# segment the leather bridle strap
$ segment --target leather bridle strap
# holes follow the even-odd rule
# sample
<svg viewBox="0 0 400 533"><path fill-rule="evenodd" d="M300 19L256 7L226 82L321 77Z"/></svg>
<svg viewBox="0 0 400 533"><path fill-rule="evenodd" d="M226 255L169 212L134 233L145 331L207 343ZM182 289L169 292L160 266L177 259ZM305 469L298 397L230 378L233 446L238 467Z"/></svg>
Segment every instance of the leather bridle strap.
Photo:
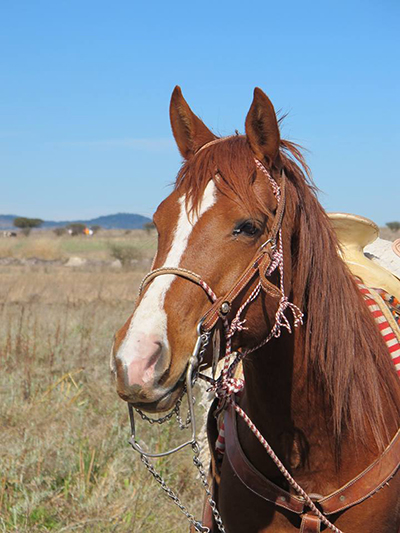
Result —
<svg viewBox="0 0 400 533"><path fill-rule="evenodd" d="M175 275L180 277L185 278L201 286L202 286L202 281L200 276L193 272L189 270L178 267L163 267L150 271L143 279L140 285L139 290L139 296L142 295L143 291L148 284L150 284L152 280L160 275Z"/></svg>
<svg viewBox="0 0 400 533"><path fill-rule="evenodd" d="M266 279L266 273L272 261L273 253L276 248L278 235L281 229L285 208L285 202L286 178L283 170L281 174L280 191L280 196L274 220L272 227L264 244L260 247L255 256L240 277L224 296L217 299L207 313L203 316L203 330L207 332L211 331L219 319L224 317L230 312L233 302L239 295L250 283L257 273L259 274L263 290L272 296L279 298L283 296L281 290L275 285ZM263 165L256 160L257 166L267 172Z"/></svg>
<svg viewBox="0 0 400 533"><path fill-rule="evenodd" d="M314 501L317 503L323 514L328 515L335 514L362 502L382 488L398 471L400 464L400 428L386 449L376 460L357 476L339 489L329 495ZM305 513L306 507L305 502L297 496L288 492L269 480L252 465L245 455L238 438L236 414L231 404L226 410L225 419L225 448L228 459L236 475L247 488L260 497L266 500L297 514Z"/></svg>
<svg viewBox="0 0 400 533"><path fill-rule="evenodd" d="M273 256L276 249L278 236L281 229L285 208L285 204L286 176L282 170L279 188L280 191L275 215L272 227L268 234L267 240L262 244L245 270L231 288L221 297L217 297L206 282L197 274L187 269L176 267L162 267L149 272L143 279L139 289L139 297L147 285L157 276L169 274L174 275L190 280L203 288L209 295L213 303L209 310L205 314L202 319L202 330L205 332L210 332L219 320L226 318L232 307L233 302L250 283L257 274L259 274L262 288L268 294L279 299L283 296L282 291L275 285L269 281L266 277L268 269L272 262ZM268 170L256 159L256 164L258 168L269 176Z"/></svg>
<svg viewBox="0 0 400 533"><path fill-rule="evenodd" d="M268 242L259 250L253 260L230 290L222 297L218 298L206 282L197 274L187 269L176 267L161 267L150 272L143 278L139 288L139 297L143 294L144 289L157 277L161 275L175 275L193 282L203 288L210 298L213 303L209 310L205 314L202 319L202 329L205 333L211 331L216 324L219 318L225 318L231 308L232 303L240 293L252 280L257 273L264 278L262 282L263 289L270 294L279 298L282 294L280 289L266 279L265 274L272 260L272 241ZM227 303L229 307L222 306L223 303Z"/></svg>
<svg viewBox="0 0 400 533"><path fill-rule="evenodd" d="M250 283L257 274L259 274L262 284L264 290L269 293L279 298L282 294L280 289L265 278L265 273L272 262L273 242L269 238L263 248L259 250L251 262L233 286L226 292L224 296L218 298L203 317L203 331L208 332L212 330L219 319L225 317L231 310L233 302L239 295Z"/></svg>

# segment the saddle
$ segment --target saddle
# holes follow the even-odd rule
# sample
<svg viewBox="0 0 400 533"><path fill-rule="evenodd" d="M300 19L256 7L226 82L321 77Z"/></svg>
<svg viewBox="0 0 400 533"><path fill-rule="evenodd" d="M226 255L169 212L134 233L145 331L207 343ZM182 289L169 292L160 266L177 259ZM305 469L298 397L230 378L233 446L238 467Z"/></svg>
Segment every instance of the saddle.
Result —
<svg viewBox="0 0 400 533"><path fill-rule="evenodd" d="M328 215L331 222L336 233L341 247L339 253L354 276L360 278L366 286L382 289L400 301L400 280L392 273L367 257L364 253L364 248L377 240L379 233L379 228L374 222L366 218L357 215L341 213L330 213ZM393 249L393 257L397 257L396 253Z"/></svg>

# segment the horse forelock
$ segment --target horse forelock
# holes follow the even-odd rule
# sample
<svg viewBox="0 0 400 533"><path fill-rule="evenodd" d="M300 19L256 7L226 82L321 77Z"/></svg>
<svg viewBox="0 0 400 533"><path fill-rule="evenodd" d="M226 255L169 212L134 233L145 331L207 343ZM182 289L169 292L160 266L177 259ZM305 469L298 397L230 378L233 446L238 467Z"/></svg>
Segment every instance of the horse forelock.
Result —
<svg viewBox="0 0 400 533"><path fill-rule="evenodd" d="M175 189L186 196L188 210L197 212L206 187L209 181L214 181L216 188L222 193L236 202L240 202L250 214L263 211L263 206L253 188L256 172L254 157L247 142L246 137L238 135L225 138L216 143L212 144L199 152L183 164L178 174L175 185Z"/></svg>

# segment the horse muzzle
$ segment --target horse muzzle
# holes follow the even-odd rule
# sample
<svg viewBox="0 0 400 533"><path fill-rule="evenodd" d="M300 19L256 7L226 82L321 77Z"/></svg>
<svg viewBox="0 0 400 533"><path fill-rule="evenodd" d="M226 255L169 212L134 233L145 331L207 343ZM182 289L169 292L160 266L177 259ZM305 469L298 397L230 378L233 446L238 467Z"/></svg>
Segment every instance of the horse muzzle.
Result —
<svg viewBox="0 0 400 533"><path fill-rule="evenodd" d="M136 335L135 341L128 346L123 343L119 345L114 344L111 359L111 368L115 376L117 392L122 399L141 409L152 412L156 412L166 410L173 406L182 391L184 384L184 378L176 380L170 376L171 370L171 356L169 347L154 335Z"/></svg>

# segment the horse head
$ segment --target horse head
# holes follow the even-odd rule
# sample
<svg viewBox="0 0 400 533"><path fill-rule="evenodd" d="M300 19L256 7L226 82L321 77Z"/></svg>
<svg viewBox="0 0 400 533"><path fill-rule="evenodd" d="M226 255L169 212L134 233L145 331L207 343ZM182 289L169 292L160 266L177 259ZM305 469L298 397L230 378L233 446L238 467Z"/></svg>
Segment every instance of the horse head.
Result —
<svg viewBox="0 0 400 533"><path fill-rule="evenodd" d="M282 179L281 143L277 118L272 104L266 95L257 87L245 124L246 134L218 139L192 111L183 97L180 88L176 87L171 98L170 115L173 134L184 160L173 191L159 206L153 218L158 232L158 248L152 270L163 268L180 268L197 273L217 295L223 295L233 286L267 238L276 218L277 200L267 175L279 186ZM200 319L210 307L208 295L197 285L174 274L158 276L147 284L139 298L134 312L115 336L112 357L112 367L115 371L118 394L125 400L148 411L168 410L182 393L186 368L196 340L196 329ZM245 310L245 327L239 327L233 341L234 348L244 344L254 345L261 341L271 329L279 303L278 295L266 292ZM291 199L287 204L283 224L286 237L284 243L286 288L290 292L291 265L290 242L293 206ZM253 279L232 304L227 317L231 321L240 306L249 296L256 285ZM278 277L277 272L271 276L272 283L277 283ZM210 364L210 353L206 353L206 362Z"/></svg>

